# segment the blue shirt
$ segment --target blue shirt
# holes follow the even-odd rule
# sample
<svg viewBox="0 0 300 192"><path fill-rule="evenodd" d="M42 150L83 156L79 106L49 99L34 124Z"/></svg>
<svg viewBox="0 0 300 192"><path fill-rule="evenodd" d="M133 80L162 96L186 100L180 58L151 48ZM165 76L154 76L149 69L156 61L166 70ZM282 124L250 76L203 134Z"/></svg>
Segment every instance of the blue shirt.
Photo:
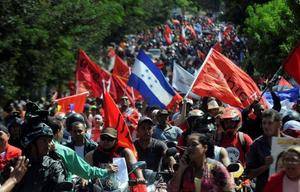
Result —
<svg viewBox="0 0 300 192"><path fill-rule="evenodd" d="M164 130L157 125L157 126L154 127L154 131L152 137L159 140L164 141L169 141L176 142L177 144L177 139L181 136L183 131L178 127L176 126L167 125L167 129L166 127Z"/></svg>

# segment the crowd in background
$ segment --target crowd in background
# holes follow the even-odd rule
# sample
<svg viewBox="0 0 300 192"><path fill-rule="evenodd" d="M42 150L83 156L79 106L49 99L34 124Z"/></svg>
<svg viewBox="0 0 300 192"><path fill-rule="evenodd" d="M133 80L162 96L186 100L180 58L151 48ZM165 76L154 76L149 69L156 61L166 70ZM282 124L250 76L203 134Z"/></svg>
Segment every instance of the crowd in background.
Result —
<svg viewBox="0 0 300 192"><path fill-rule="evenodd" d="M141 100L132 105L126 96L122 97L118 105L128 127L137 153L128 148L119 146L118 133L114 127L104 127L105 115L103 111L103 100L99 98L88 98L81 114L71 111L67 113L57 112L57 108L53 100L42 100L35 103L21 100L11 101L2 109L0 133L0 160L1 182L3 189L9 191L14 187L14 191L46 191L81 190L90 191L101 184L101 179L120 171L112 161L115 157L125 157L130 179L136 181L131 190L144 191L149 180L146 173L140 168L135 168L137 161L146 161L148 169L157 172L164 172L169 178L163 177L157 188L161 191L236 191L241 187L258 191L300 191L300 146L292 146L283 153L281 167L271 178L268 171L274 160L271 155L271 137L300 137L300 102L295 104L295 111L280 115L280 102L275 104L276 97L273 93L274 109L266 109L257 102L242 110L231 107L212 97L197 99L184 99L176 111L171 112L154 106L147 106ZM247 53L246 40L238 35L233 24L216 22L214 18L205 16L190 18L178 16L165 24L135 35L129 35L117 45L112 43L111 47L129 66L133 65L137 51L143 48L162 71L167 79L171 82L173 65L178 64L195 76L211 47L219 50L237 65L247 69L249 76L254 74L254 67L245 61ZM244 169L243 176L233 177L229 168L234 163L239 166L239 170ZM104 187L119 188L111 185ZM15 167L11 173L10 167Z"/></svg>

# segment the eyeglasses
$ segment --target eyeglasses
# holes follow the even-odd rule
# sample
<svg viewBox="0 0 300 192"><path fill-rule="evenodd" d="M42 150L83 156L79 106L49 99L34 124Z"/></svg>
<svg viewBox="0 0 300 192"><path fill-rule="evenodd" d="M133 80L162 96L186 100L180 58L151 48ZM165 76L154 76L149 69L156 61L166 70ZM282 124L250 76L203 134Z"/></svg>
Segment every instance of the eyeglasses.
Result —
<svg viewBox="0 0 300 192"><path fill-rule="evenodd" d="M100 140L107 141L111 142L115 140L116 139L108 136L101 136L100 138L102 139Z"/></svg>
<svg viewBox="0 0 300 192"><path fill-rule="evenodd" d="M300 163L300 159L296 156L289 156L286 154L282 161L284 165L299 165Z"/></svg>

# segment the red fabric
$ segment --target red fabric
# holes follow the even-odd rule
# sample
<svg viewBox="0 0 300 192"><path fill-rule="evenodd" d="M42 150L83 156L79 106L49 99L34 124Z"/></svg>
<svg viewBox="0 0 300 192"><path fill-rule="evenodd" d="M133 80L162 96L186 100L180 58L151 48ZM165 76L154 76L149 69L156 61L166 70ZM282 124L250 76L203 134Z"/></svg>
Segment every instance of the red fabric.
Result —
<svg viewBox="0 0 300 192"><path fill-rule="evenodd" d="M114 66L112 74L115 75L116 75L127 83L128 79L130 75L130 69L128 65L117 55L116 56Z"/></svg>
<svg viewBox="0 0 300 192"><path fill-rule="evenodd" d="M103 93L103 92L106 87L103 87L103 79L105 81L104 86L108 86L110 78L110 74L95 63L90 59L84 51L80 49L79 51L76 70L76 93L82 93L88 91L90 92L90 96L95 97L100 97Z"/></svg>
<svg viewBox="0 0 300 192"><path fill-rule="evenodd" d="M108 57L111 57L109 58L116 56L115 50L113 48L109 48L108 53Z"/></svg>
<svg viewBox="0 0 300 192"><path fill-rule="evenodd" d="M118 132L118 146L123 147L131 149L135 156L137 157L137 153L132 141L128 126L127 126L123 117L119 109L112 98L109 94L110 93L105 92L103 98L104 99L103 108L105 116L104 123L104 127L110 127L115 128Z"/></svg>
<svg viewBox="0 0 300 192"><path fill-rule="evenodd" d="M166 41L167 45L171 45L172 43L171 35L172 31L168 25L165 25L164 36L164 37Z"/></svg>
<svg viewBox="0 0 300 192"><path fill-rule="evenodd" d="M129 126L130 133L132 133L137 127L138 122L139 118L139 114L137 110L133 108L131 108L130 112L126 112L126 111L122 113L123 116L126 121L127 125L128 126Z"/></svg>
<svg viewBox="0 0 300 192"><path fill-rule="evenodd" d="M246 152L243 151L242 145L239 138L238 134L234 134L236 135L232 137L228 137L224 136L221 141L220 146L226 148L230 147L234 147L234 148L238 149L239 153L239 159L238 159L244 166L246 162L245 159L245 153L249 152L250 146L253 142L253 141L247 134L243 134L246 145ZM233 161L232 163L234 163ZM228 149L227 150L228 152Z"/></svg>
<svg viewBox="0 0 300 192"><path fill-rule="evenodd" d="M98 143L100 139L101 130L98 128L92 128L91 133L91 138L94 142Z"/></svg>
<svg viewBox="0 0 300 192"><path fill-rule="evenodd" d="M120 101L122 96L126 95L128 98L131 104L134 105L136 99L135 95L137 95L137 97L139 97L137 93L134 92L133 88L129 87L126 82L122 80L119 76L113 75L112 76L113 82L116 89L117 90L116 93L115 101L118 102Z"/></svg>
<svg viewBox="0 0 300 192"><path fill-rule="evenodd" d="M294 78L297 83L300 84L300 43L299 43L290 54L286 61L285 61L284 65L284 69L290 76Z"/></svg>
<svg viewBox="0 0 300 192"><path fill-rule="evenodd" d="M256 99L262 94L259 89L253 80L243 71L238 67L229 59L220 53L213 49L212 48L209 54L205 63L203 63L202 69L197 78L192 88L192 92L200 96L213 96L226 103L236 107L244 108L248 106ZM260 102L267 108L263 97Z"/></svg>
<svg viewBox="0 0 300 192"><path fill-rule="evenodd" d="M174 25L180 25L180 21L175 19L172 20L172 21Z"/></svg>
<svg viewBox="0 0 300 192"><path fill-rule="evenodd" d="M283 180L285 173L286 172L282 171L281 172L273 174L269 179L266 185L265 184L264 192L283 192Z"/></svg>
<svg viewBox="0 0 300 192"><path fill-rule="evenodd" d="M221 43L219 42L217 42L212 48L221 53L222 51Z"/></svg>
<svg viewBox="0 0 300 192"><path fill-rule="evenodd" d="M286 80L282 77L281 77L280 81L278 83L279 86L284 86L285 87L292 88L292 85Z"/></svg>
<svg viewBox="0 0 300 192"><path fill-rule="evenodd" d="M174 95L171 101L166 107L168 110L173 112L176 111L176 107L177 108L179 103L181 103L182 99L182 97L176 92L175 91L176 95Z"/></svg>
<svg viewBox="0 0 300 192"><path fill-rule="evenodd" d="M196 38L196 33L194 29L191 25L187 25L186 28L187 29L189 30L193 38Z"/></svg>
<svg viewBox="0 0 300 192"><path fill-rule="evenodd" d="M5 167L9 162L11 160L15 158L18 158L22 153L21 149L18 148L8 144L6 144L6 146L4 158L3 159L0 155L0 171L3 171Z"/></svg>
<svg viewBox="0 0 300 192"><path fill-rule="evenodd" d="M62 112L67 113L71 111L74 111L78 113L82 113L84 108L84 105L86 101L86 98L88 94L88 92L84 92L86 93L82 93L75 95L69 96L62 98L56 100L59 106L59 111L57 112ZM71 105L73 105L73 109L71 109Z"/></svg>

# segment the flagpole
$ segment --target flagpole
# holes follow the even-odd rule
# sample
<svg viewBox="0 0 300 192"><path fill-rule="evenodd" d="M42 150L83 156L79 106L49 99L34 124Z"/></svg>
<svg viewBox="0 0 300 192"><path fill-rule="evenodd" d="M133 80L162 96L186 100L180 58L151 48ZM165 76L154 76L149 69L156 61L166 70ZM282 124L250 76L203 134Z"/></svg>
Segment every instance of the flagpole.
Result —
<svg viewBox="0 0 300 192"><path fill-rule="evenodd" d="M105 80L103 79L102 78L103 90L105 93L106 91Z"/></svg>
<svg viewBox="0 0 300 192"><path fill-rule="evenodd" d="M199 75L203 69L203 68L207 62L208 59L212 53L213 49L211 48L204 61L197 74L189 90L186 94L184 98L187 98L191 91L193 87L193 86L195 83Z"/></svg>
<svg viewBox="0 0 300 192"><path fill-rule="evenodd" d="M275 81L281 71L283 67L283 65L280 65L279 69L278 69L271 79L267 84L260 96L259 101L261 99L263 95L267 90L268 89L268 85L274 81Z"/></svg>

